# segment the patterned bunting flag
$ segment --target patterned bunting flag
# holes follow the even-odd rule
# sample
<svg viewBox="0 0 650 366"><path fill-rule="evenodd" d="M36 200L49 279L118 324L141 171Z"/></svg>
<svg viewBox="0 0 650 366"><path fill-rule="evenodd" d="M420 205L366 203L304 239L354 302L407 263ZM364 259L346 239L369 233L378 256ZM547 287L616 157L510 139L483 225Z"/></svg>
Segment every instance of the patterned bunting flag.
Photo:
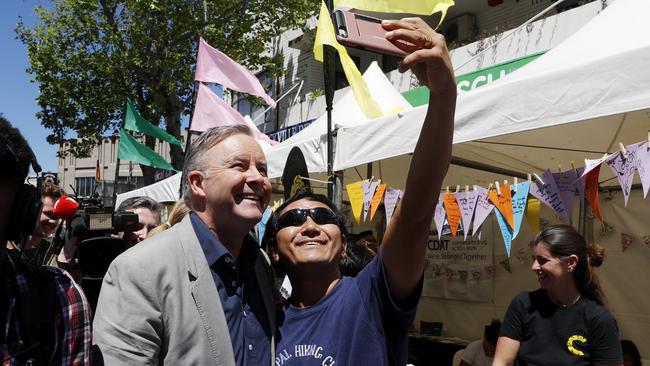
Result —
<svg viewBox="0 0 650 366"><path fill-rule="evenodd" d="M444 202L444 207L446 212L452 235L454 237L456 236L460 223L461 213L455 197L454 193L450 193L443 196Z"/></svg>
<svg viewBox="0 0 650 366"><path fill-rule="evenodd" d="M464 240L467 240L467 236L470 231L470 227L476 206L476 203L478 195L478 191L468 191L464 192L459 192L455 194L458 205L460 209L463 229L464 233Z"/></svg>
<svg viewBox="0 0 650 366"><path fill-rule="evenodd" d="M635 160L636 148L628 149L626 157L620 152L616 153L614 157L606 162L615 175L624 195L624 204L626 208L630 193L636 165Z"/></svg>
<svg viewBox="0 0 650 366"><path fill-rule="evenodd" d="M499 210L495 207L494 212L498 222L506 250L507 256L510 257L510 252L513 235L512 230L507 223L505 219Z"/></svg>
<svg viewBox="0 0 650 366"><path fill-rule="evenodd" d="M384 196L384 193L386 188L386 184L379 184L376 190L372 200L371 207L370 216L370 220L372 221L377 210Z"/></svg>
<svg viewBox="0 0 650 366"><path fill-rule="evenodd" d="M367 218L368 213L369 213L373 197L376 189L379 182L374 182L364 181L362 182L363 196L363 221L365 222Z"/></svg>
<svg viewBox="0 0 650 366"><path fill-rule="evenodd" d="M479 186L475 186L475 190L477 193L476 205L473 223L472 230L474 235L480 237L480 229L487 216L491 213L495 206L491 203L487 196L488 191L484 188Z"/></svg>
<svg viewBox="0 0 650 366"><path fill-rule="evenodd" d="M514 229L514 216L512 206L512 200L511 193L509 185L501 185L500 183L499 190L495 189L491 189L488 193L489 198L503 216L505 220L511 229ZM500 190L500 194L498 193Z"/></svg>
<svg viewBox="0 0 650 366"><path fill-rule="evenodd" d="M561 219L567 223L571 221L559 192L552 173L548 169L542 176L544 183L535 180L535 184L531 184L530 190L530 194L537 198L553 210Z"/></svg>
<svg viewBox="0 0 650 366"><path fill-rule="evenodd" d="M531 183L530 181L526 181L510 186L514 192L512 199L512 206L515 226L512 235L512 239L515 239L520 231L524 215L525 209L527 205L528 195Z"/></svg>
<svg viewBox="0 0 650 366"><path fill-rule="evenodd" d="M346 187L353 215L357 224L360 224L361 215L363 208L363 194L362 181L348 184L347 183Z"/></svg>
<svg viewBox="0 0 650 366"><path fill-rule="evenodd" d="M645 142L637 144L636 153L635 166L639 175L642 185L644 197L645 199L650 188L650 149L646 140Z"/></svg>
<svg viewBox="0 0 650 366"><path fill-rule="evenodd" d="M589 203L593 213L601 222L604 222L599 206L598 189L598 184L599 174L601 166L599 165L589 172L585 177L585 194L587 202Z"/></svg>
<svg viewBox="0 0 650 366"><path fill-rule="evenodd" d="M444 224L446 216L444 205L444 201L443 194L440 195L436 204L434 214L434 222L436 226L438 235L438 239L440 239Z"/></svg>
<svg viewBox="0 0 650 366"><path fill-rule="evenodd" d="M528 199L527 205L525 213L527 221L533 233L536 234L540 229L540 212L541 204L540 200L534 198L530 198L532 199Z"/></svg>
<svg viewBox="0 0 650 366"><path fill-rule="evenodd" d="M387 189L385 193L384 201L386 217L386 225L389 224L396 206L400 196L400 190L396 189Z"/></svg>
<svg viewBox="0 0 650 366"><path fill-rule="evenodd" d="M634 241L634 237L631 236L631 235L623 233L621 233L621 237L622 251L625 252L631 245Z"/></svg>

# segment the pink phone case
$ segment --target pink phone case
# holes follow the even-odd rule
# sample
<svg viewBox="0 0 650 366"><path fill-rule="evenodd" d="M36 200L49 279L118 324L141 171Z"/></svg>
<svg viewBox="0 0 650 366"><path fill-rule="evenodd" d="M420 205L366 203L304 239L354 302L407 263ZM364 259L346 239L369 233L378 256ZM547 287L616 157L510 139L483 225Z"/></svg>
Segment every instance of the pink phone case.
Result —
<svg viewBox="0 0 650 366"><path fill-rule="evenodd" d="M336 10L333 15L337 36L337 41L344 45L399 57L403 57L407 54L384 37L386 32L381 25L381 19L371 17L346 11Z"/></svg>

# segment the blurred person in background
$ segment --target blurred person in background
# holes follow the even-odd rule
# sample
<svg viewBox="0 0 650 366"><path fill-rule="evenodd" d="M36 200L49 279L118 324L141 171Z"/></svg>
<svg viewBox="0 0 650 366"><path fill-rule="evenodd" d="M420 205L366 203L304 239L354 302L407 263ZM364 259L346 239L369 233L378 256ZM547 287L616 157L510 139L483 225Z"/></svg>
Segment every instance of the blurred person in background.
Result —
<svg viewBox="0 0 650 366"><path fill-rule="evenodd" d="M147 233L147 239L162 232L170 228L180 222L191 211L186 205L183 199L179 199L174 205L172 209L169 212L167 221L161 224Z"/></svg>
<svg viewBox="0 0 650 366"><path fill-rule="evenodd" d="M128 248L146 239L149 231L160 225L161 219L160 214L162 207L160 203L148 197L142 196L135 197L131 197L123 201L115 211L124 211L136 213L139 219L139 230L132 232L123 232L118 234L125 242Z"/></svg>

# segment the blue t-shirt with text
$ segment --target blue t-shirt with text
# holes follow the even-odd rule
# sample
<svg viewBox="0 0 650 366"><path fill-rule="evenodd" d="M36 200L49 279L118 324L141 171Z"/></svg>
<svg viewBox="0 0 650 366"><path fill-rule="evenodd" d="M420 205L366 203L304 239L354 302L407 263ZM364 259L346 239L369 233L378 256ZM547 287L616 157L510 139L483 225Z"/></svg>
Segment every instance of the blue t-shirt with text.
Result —
<svg viewBox="0 0 650 366"><path fill-rule="evenodd" d="M408 349L408 330L414 319L417 303L421 295L422 285L421 281L409 299L398 305L391 298L385 277L380 253L355 277L344 277L329 294L312 306L302 309L289 305L284 307L278 321L278 327L275 366L314 365L406 365Z"/></svg>

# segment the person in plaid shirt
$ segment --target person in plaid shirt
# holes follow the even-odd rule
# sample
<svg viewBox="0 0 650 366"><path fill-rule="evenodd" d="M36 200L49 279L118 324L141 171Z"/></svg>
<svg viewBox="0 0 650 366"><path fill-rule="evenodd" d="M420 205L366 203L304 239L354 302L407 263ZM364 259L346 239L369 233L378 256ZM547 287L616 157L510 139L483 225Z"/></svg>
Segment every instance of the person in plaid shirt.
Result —
<svg viewBox="0 0 650 366"><path fill-rule="evenodd" d="M0 241L2 245L0 249L0 362L1 366L16 365L90 365L91 345L91 320L90 307L81 289L65 271L50 267L33 267L21 261L19 250L6 250L4 243L9 239L17 242L33 231L40 208L40 196L35 188L23 183L27 175L30 162L36 172L41 171L33 153L19 131L11 126L7 120L0 116L0 165L3 169L0 179Z"/></svg>

